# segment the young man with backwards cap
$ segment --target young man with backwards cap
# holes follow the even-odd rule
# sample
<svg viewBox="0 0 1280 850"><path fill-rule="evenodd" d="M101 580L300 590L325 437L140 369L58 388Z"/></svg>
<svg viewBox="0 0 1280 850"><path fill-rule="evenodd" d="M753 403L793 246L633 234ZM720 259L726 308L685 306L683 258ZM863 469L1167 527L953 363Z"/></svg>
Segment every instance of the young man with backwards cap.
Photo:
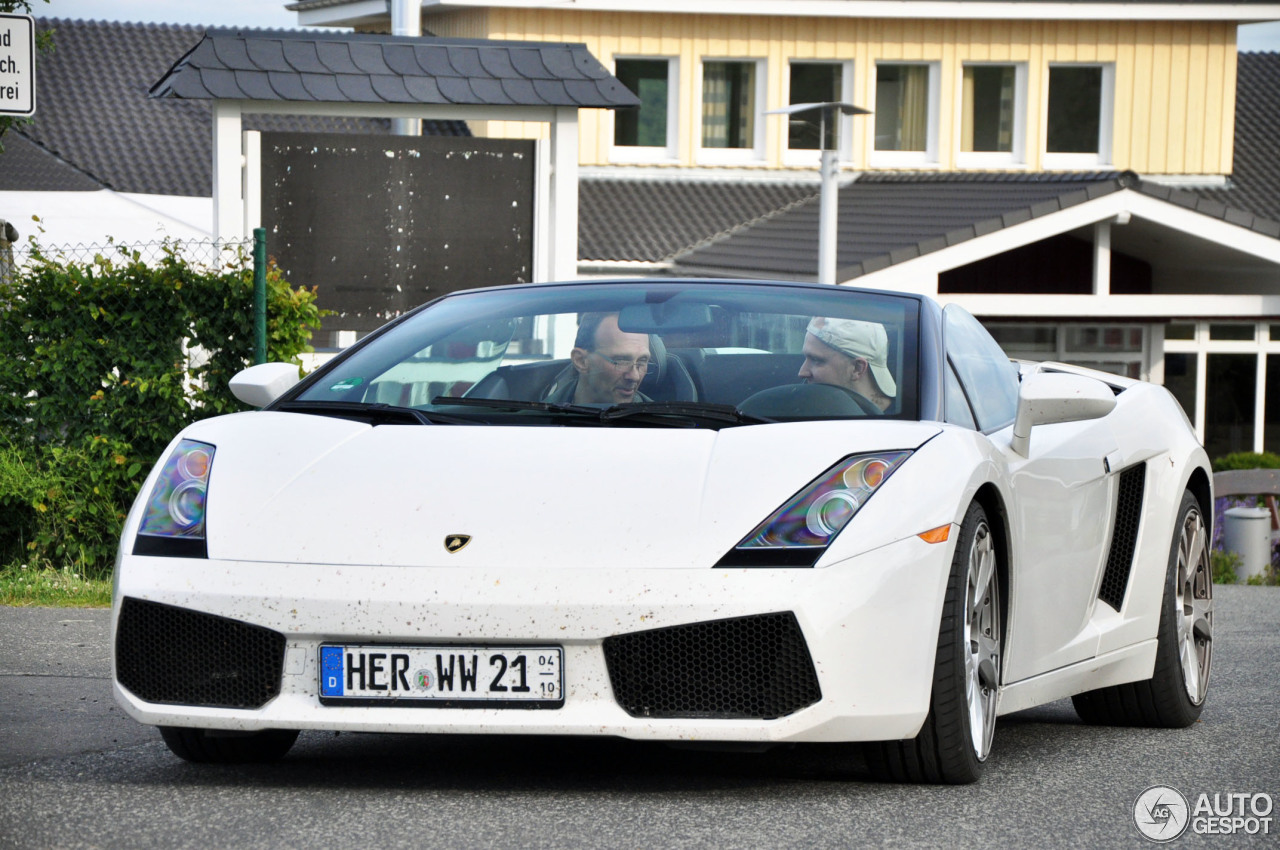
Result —
<svg viewBox="0 0 1280 850"><path fill-rule="evenodd" d="M865 397L883 412L892 404L897 391L896 384L887 366L888 344L887 334L882 324L857 320L816 317L809 323L802 351L806 357L798 375L804 382L830 384L845 387Z"/></svg>

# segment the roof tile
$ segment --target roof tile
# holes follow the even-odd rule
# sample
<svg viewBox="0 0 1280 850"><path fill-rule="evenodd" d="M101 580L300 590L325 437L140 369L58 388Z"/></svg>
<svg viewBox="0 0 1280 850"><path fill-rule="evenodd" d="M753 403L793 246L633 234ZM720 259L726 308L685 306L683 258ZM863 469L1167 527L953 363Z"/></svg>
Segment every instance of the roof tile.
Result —
<svg viewBox="0 0 1280 850"><path fill-rule="evenodd" d="M278 95L271 85L267 72L263 71L234 71L236 83L246 98L257 100L278 100Z"/></svg>
<svg viewBox="0 0 1280 850"><path fill-rule="evenodd" d="M510 59L517 72L522 76L530 80L539 79L553 79L554 75L546 68L539 50L530 48L511 48L510 53Z"/></svg>
<svg viewBox="0 0 1280 850"><path fill-rule="evenodd" d="M282 42L278 40L268 39L255 39L245 41L247 56L257 69L268 71L291 71L295 70L285 59Z"/></svg>
<svg viewBox="0 0 1280 850"><path fill-rule="evenodd" d="M489 76L480 60L478 47L448 47L447 51L450 63L459 74L466 77L485 77Z"/></svg>
<svg viewBox="0 0 1280 850"><path fill-rule="evenodd" d="M387 65L393 73L402 75L415 77L423 74L423 70L415 57L415 52L412 45L388 45L384 51L384 58Z"/></svg>
<svg viewBox="0 0 1280 850"><path fill-rule="evenodd" d="M391 75L395 73L387 64L383 56L383 45L375 43L352 42L349 46L352 61L362 72L372 75Z"/></svg>
<svg viewBox="0 0 1280 850"><path fill-rule="evenodd" d="M300 83L315 100L330 102L341 102L347 98L338 86L336 76L328 73L320 74L305 73L300 75Z"/></svg>
<svg viewBox="0 0 1280 850"><path fill-rule="evenodd" d="M281 99L289 100L306 101L315 99L305 87L299 74L275 72L268 72L268 79L272 88Z"/></svg>
<svg viewBox="0 0 1280 850"><path fill-rule="evenodd" d="M488 74L498 79L512 78L520 76L512 63L509 49L493 47L481 47L478 51L478 58L481 65Z"/></svg>
<svg viewBox="0 0 1280 850"><path fill-rule="evenodd" d="M315 43L285 39L282 43L282 54L292 70L303 73L326 73L329 71L320 60Z"/></svg>
<svg viewBox="0 0 1280 850"><path fill-rule="evenodd" d="M422 45L414 45L415 56L419 65L429 77L459 76L458 72L452 65L449 58L448 50L444 46Z"/></svg>
<svg viewBox="0 0 1280 850"><path fill-rule="evenodd" d="M436 80L430 77L406 77L404 81L406 88L416 102L422 103L441 104L448 101L440 91Z"/></svg>
<svg viewBox="0 0 1280 850"><path fill-rule="evenodd" d="M489 104L510 104L515 102L504 92L502 81L497 79L481 78L476 77L470 80L470 86L472 90L482 102Z"/></svg>
<svg viewBox="0 0 1280 850"><path fill-rule="evenodd" d="M200 70L199 77L203 87L216 98L231 99L243 99L246 95L237 85L235 73L225 69L211 69Z"/></svg>
<svg viewBox="0 0 1280 850"><path fill-rule="evenodd" d="M348 44L343 42L325 41L318 41L316 47L319 59L330 72L336 74L358 74L363 72L352 60Z"/></svg>
<svg viewBox="0 0 1280 850"><path fill-rule="evenodd" d="M215 40L213 46L217 62L222 67L229 70L256 70L256 66L249 57L244 40L231 39Z"/></svg>
<svg viewBox="0 0 1280 850"><path fill-rule="evenodd" d="M409 93L401 77L393 75L372 75L368 78L376 94L384 100L395 103L412 103L416 100Z"/></svg>
<svg viewBox="0 0 1280 850"><path fill-rule="evenodd" d="M442 95L450 102L460 104L478 104L483 101L472 90L467 79L460 77L441 77L436 81Z"/></svg>
<svg viewBox="0 0 1280 850"><path fill-rule="evenodd" d="M544 103L555 106L581 105L576 101L571 98L566 90L564 82L557 80L547 80L535 79L533 82L534 90Z"/></svg>
<svg viewBox="0 0 1280 850"><path fill-rule="evenodd" d="M361 74L337 74L334 78L343 96L342 100L354 102L376 102L382 100L373 89L368 76Z"/></svg>
<svg viewBox="0 0 1280 850"><path fill-rule="evenodd" d="M573 51L566 51L562 49L542 48L540 51L542 62L551 74L564 80L577 79L583 79L587 77L576 64Z"/></svg>

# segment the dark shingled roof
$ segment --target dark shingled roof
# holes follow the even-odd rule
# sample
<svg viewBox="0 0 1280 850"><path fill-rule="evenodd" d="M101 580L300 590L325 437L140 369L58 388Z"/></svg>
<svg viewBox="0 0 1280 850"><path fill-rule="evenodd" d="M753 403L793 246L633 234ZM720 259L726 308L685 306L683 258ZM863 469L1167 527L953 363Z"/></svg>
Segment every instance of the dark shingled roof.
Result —
<svg viewBox="0 0 1280 850"><path fill-rule="evenodd" d="M579 184L579 259L663 262L707 239L815 196L819 192L816 182L801 183L691 180L672 177L665 179L640 179L582 178Z"/></svg>
<svg viewBox="0 0 1280 850"><path fill-rule="evenodd" d="M361 103L502 105L617 108L639 106L639 99L617 80L583 45L396 36L380 34L209 29L202 40L184 56L150 89L153 98L248 99L267 101L315 101Z"/></svg>
<svg viewBox="0 0 1280 850"><path fill-rule="evenodd" d="M39 29L55 29L55 51L37 57L37 111L34 124L17 126L4 135L5 154L0 154L0 190L68 191L102 188L125 192L208 197L212 195L212 107L206 102L148 98L148 86L204 37L203 27L53 19L40 19ZM251 114L244 118L245 129L285 132L346 132L388 135L390 122L384 119L357 119ZM51 160L69 164L69 168L29 170L18 166L17 155L30 162L36 161L20 139L29 140ZM424 134L469 135L464 122L424 122Z"/></svg>
<svg viewBox="0 0 1280 850"><path fill-rule="evenodd" d="M1124 189L1135 190L1276 238L1280 236L1280 224L1184 191L1144 182L1135 173L1091 173L865 174L839 192L837 276L841 281L857 277ZM819 205L817 198L763 219L676 257L676 269L683 273L761 275L796 278L816 277Z"/></svg>
<svg viewBox="0 0 1280 850"><path fill-rule="evenodd" d="M1269 219L1280 220L1280 63L1280 52L1246 52L1238 55L1235 142L1233 152L1233 173L1227 187L1223 189L1199 189L1194 192L1200 196L1223 204L1242 208Z"/></svg>

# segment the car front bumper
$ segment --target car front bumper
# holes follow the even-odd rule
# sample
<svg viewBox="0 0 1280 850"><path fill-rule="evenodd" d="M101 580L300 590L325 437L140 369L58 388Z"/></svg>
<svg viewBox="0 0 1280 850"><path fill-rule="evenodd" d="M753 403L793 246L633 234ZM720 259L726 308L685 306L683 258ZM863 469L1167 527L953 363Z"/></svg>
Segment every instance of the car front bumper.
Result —
<svg viewBox="0 0 1280 850"><path fill-rule="evenodd" d="M122 599L129 598L210 614L278 632L285 637L279 694L255 710L144 702L120 683L117 657L114 695L129 715L146 724L249 731L272 728L417 733L603 735L652 740L768 742L890 740L914 737L927 714L942 601L953 544L931 545L913 536L822 569L589 569L529 570L516 567L481 569L331 566L122 556L118 565L112 644L116 647ZM603 647L607 637L655 629L771 613L794 612L822 692L820 700L778 718L634 717L615 698ZM319 698L319 646L329 643L563 646L564 706L546 709L409 705L322 705Z"/></svg>

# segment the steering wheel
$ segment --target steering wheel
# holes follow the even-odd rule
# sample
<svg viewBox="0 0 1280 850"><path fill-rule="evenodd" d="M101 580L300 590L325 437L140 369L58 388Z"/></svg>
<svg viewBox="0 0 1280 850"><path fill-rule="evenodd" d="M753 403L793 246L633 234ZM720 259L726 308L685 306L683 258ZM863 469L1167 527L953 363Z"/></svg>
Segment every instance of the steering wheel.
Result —
<svg viewBox="0 0 1280 850"><path fill-rule="evenodd" d="M876 405L864 396L843 386L817 383L798 383L774 387L759 391L742 401L738 406L743 412L767 418L830 417L863 416L868 415L879 416L883 413Z"/></svg>

